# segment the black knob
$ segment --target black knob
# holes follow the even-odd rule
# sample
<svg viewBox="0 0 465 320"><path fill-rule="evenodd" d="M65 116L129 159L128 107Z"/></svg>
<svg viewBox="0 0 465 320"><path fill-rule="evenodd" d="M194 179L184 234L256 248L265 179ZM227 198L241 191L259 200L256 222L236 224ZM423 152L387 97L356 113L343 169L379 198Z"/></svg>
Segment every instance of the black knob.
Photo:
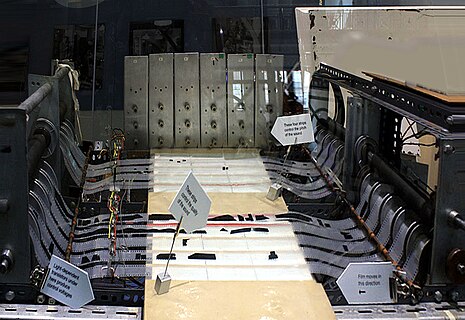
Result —
<svg viewBox="0 0 465 320"><path fill-rule="evenodd" d="M11 268L13 264L13 255L11 250L7 249L4 249L0 257L0 273L3 274L7 273Z"/></svg>

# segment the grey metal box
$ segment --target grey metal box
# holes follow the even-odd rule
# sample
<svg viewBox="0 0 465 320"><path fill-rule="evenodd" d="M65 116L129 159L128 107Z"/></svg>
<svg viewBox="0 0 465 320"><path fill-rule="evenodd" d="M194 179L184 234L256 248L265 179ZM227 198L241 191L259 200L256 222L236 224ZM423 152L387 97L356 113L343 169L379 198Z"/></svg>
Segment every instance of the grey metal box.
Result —
<svg viewBox="0 0 465 320"><path fill-rule="evenodd" d="M255 147L264 148L270 146L273 142L273 138L271 134L271 130L277 117L282 115L283 111L283 55L257 54L255 68L256 73L255 108Z"/></svg>
<svg viewBox="0 0 465 320"><path fill-rule="evenodd" d="M149 56L149 113L148 117L149 121L149 142L150 148L170 148L174 146L174 113L173 82L174 62L172 53L166 53L162 54L153 54Z"/></svg>
<svg viewBox="0 0 465 320"><path fill-rule="evenodd" d="M228 57L228 147L254 147L254 124L255 120L254 115L254 59L253 54L230 54Z"/></svg>
<svg viewBox="0 0 465 320"><path fill-rule="evenodd" d="M148 60L148 56L126 56L124 63L124 125L126 137L126 142L125 146L129 149L148 149Z"/></svg>
<svg viewBox="0 0 465 320"><path fill-rule="evenodd" d="M156 279L155 286L154 288L157 294L160 295L164 294L169 292L171 282L171 278L169 274L163 273L158 273Z"/></svg>
<svg viewBox="0 0 465 320"><path fill-rule="evenodd" d="M200 56L200 107L201 130L201 146L206 148L227 146L227 126L226 115L227 111L226 90L226 61L224 53L201 53Z"/></svg>
<svg viewBox="0 0 465 320"><path fill-rule="evenodd" d="M174 118L175 126L175 147L190 147L197 148L200 144L200 120L199 97L199 58L198 53L181 53L175 55L175 61L174 65L175 71L175 91L174 89L175 97L175 114Z"/></svg>

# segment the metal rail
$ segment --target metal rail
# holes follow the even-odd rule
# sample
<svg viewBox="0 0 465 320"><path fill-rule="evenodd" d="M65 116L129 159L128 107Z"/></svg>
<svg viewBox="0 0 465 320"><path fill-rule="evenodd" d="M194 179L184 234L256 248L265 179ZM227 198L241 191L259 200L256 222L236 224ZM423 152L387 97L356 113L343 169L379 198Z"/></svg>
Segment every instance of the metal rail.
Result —
<svg viewBox="0 0 465 320"><path fill-rule="evenodd" d="M31 95L22 103L18 106L18 108L24 110L28 115L33 112L36 107L51 93L52 89L52 85L48 83L46 83L43 85L36 91Z"/></svg>
<svg viewBox="0 0 465 320"><path fill-rule="evenodd" d="M338 85L362 97L411 119L425 126L428 130L437 135L443 135L452 132L461 132L465 131L465 124L461 119L465 117L465 103L449 103L415 92L407 88L401 88L378 79L368 80L324 64L320 64L320 69L312 76Z"/></svg>
<svg viewBox="0 0 465 320"><path fill-rule="evenodd" d="M346 197L344 191L335 186L334 185L323 170L318 164L311 154L311 152L305 147L301 147L304 151L310 158L315 167L318 171L325 182L328 188L334 193L340 196L343 202L348 206L350 211L353 215L357 222L363 229L367 234L369 239L376 245L376 248L380 254L381 253L386 260L392 263L395 268L398 272L403 272L402 268L399 264L399 262L392 258L387 248L380 242L375 233L366 223L364 219L360 216L354 207L351 203ZM406 282L408 286L412 289L420 289L420 287L411 280L407 280Z"/></svg>
<svg viewBox="0 0 465 320"><path fill-rule="evenodd" d="M18 108L24 110L28 115L35 110L35 109L52 91L52 85L49 83L45 83L18 106ZM56 73L54 77L61 79L68 74L69 70L66 68L62 68Z"/></svg>
<svg viewBox="0 0 465 320"><path fill-rule="evenodd" d="M80 209L80 205L82 200L82 195L78 200L74 209L74 215L71 224L71 230L70 230L68 243L65 254L65 258L69 263L71 255L72 251L73 241L75 237L75 230ZM92 147L89 147L84 167L82 171L81 181L79 186L80 188L81 193L82 193L85 182L87 170L92 149Z"/></svg>

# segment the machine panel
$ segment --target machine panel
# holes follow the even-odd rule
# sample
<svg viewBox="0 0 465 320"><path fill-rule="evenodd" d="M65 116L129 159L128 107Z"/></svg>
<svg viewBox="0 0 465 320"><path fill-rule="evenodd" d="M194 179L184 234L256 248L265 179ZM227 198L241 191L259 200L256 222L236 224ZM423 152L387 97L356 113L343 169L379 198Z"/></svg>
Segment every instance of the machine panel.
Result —
<svg viewBox="0 0 465 320"><path fill-rule="evenodd" d="M228 147L254 147L254 63L253 54L232 54L228 56Z"/></svg>
<svg viewBox="0 0 465 320"><path fill-rule="evenodd" d="M226 96L226 63L225 54L222 53L200 54L200 70L201 114L201 146L206 148L217 147L222 147L227 145Z"/></svg>
<svg viewBox="0 0 465 320"><path fill-rule="evenodd" d="M199 97L199 62L198 53L184 53L180 54L175 54L175 115L174 119L175 123L175 147L190 147L197 148L200 144L200 120Z"/></svg>
<svg viewBox="0 0 465 320"><path fill-rule="evenodd" d="M173 93L173 68L174 64L172 52L164 54L153 54L149 56L150 67L149 84L149 142L150 148L169 148L174 146L174 135L173 128L174 124Z"/></svg>
<svg viewBox="0 0 465 320"><path fill-rule="evenodd" d="M273 139L270 132L275 121L278 116L282 115L283 107L283 81L282 77L283 65L283 55L274 55L256 54L256 81L255 104L256 108L255 113L255 147L265 148L273 143Z"/></svg>
<svg viewBox="0 0 465 320"><path fill-rule="evenodd" d="M124 105L125 119L124 124L126 136L126 147L129 149L148 149L148 94L147 90L148 78L148 56L125 56L124 83Z"/></svg>

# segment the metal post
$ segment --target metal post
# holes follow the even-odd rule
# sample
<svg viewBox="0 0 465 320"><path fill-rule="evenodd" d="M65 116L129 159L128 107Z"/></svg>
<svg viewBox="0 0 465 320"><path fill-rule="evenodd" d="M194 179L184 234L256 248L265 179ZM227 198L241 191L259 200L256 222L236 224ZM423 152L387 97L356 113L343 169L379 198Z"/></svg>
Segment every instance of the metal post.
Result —
<svg viewBox="0 0 465 320"><path fill-rule="evenodd" d="M265 52L265 46L264 23L264 0L260 0L261 14L261 40L262 49L261 51L263 55Z"/></svg>
<svg viewBox="0 0 465 320"><path fill-rule="evenodd" d="M173 238L170 250L168 257L168 259L164 272L164 277L166 277L167 272L170 260L171 260L172 250L173 252L174 245L176 238L179 233L183 219L184 216L181 216L181 217L180 221L179 221L175 232Z"/></svg>
<svg viewBox="0 0 465 320"><path fill-rule="evenodd" d="M32 94L22 103L18 106L18 108L24 110L28 115L45 99L52 90L52 86L48 83L46 83L43 85L36 91Z"/></svg>
<svg viewBox="0 0 465 320"><path fill-rule="evenodd" d="M95 92L96 70L96 57L97 51L98 29L98 24L99 0L96 0L95 22L94 44L93 70L92 91L92 100L91 107L92 113L91 111L92 117L91 139L94 140L94 122L93 124L95 105Z"/></svg>

